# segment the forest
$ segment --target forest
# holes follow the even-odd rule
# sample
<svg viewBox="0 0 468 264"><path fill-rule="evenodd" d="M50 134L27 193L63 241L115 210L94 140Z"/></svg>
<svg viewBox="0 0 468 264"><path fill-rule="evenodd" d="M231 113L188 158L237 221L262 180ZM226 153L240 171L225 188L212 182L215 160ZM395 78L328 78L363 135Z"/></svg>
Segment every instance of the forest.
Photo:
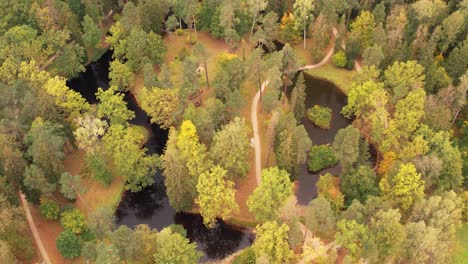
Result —
<svg viewBox="0 0 468 264"><path fill-rule="evenodd" d="M465 106L468 87L468 0L0 0L0 263L190 264L195 263L245 264L432 263L467 263L468 257L468 110Z"/></svg>

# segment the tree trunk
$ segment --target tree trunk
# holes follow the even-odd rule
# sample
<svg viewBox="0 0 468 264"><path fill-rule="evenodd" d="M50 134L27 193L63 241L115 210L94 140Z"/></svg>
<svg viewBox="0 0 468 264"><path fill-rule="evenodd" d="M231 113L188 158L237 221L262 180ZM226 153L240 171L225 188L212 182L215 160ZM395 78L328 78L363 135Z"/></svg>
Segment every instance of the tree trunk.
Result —
<svg viewBox="0 0 468 264"><path fill-rule="evenodd" d="M346 32L348 28L349 22L351 11L352 10L348 11L345 24L345 32Z"/></svg>
<svg viewBox="0 0 468 264"><path fill-rule="evenodd" d="M182 29L181 18L179 18L179 28Z"/></svg>
<svg viewBox="0 0 468 264"><path fill-rule="evenodd" d="M74 189L77 196L83 203L88 210L90 209L89 205L87 203L78 191L77 191L75 186L73 186L73 190Z"/></svg>
<svg viewBox="0 0 468 264"><path fill-rule="evenodd" d="M260 78L260 74L258 73L257 72L258 78L259 91L260 95L260 101L262 101L262 86Z"/></svg>
<svg viewBox="0 0 468 264"><path fill-rule="evenodd" d="M189 34L189 45L192 46L192 26L190 23Z"/></svg>
<svg viewBox="0 0 468 264"><path fill-rule="evenodd" d="M304 21L304 34L303 32L304 36L304 49L306 49L306 24Z"/></svg>
<svg viewBox="0 0 468 264"><path fill-rule="evenodd" d="M253 33L254 26L256 22L256 17L258 16L255 16L253 20L253 23L252 24L250 33L249 38L249 44Z"/></svg>
<svg viewBox="0 0 468 264"><path fill-rule="evenodd" d="M282 104L285 104L285 100L287 87L287 76L285 76L284 81L284 86L283 93Z"/></svg>
<svg viewBox="0 0 468 264"><path fill-rule="evenodd" d="M195 31L195 35L196 41L198 41L198 37L196 25L196 20L194 16L193 18L193 22Z"/></svg>
<svg viewBox="0 0 468 264"><path fill-rule="evenodd" d="M204 57L204 66L206 79L208 90L210 87L210 86L208 74L206 59Z"/></svg>
<svg viewBox="0 0 468 264"><path fill-rule="evenodd" d="M270 166L269 165L269 158L271 150L271 142L269 142L268 150L267 155L266 167Z"/></svg>
<svg viewBox="0 0 468 264"><path fill-rule="evenodd" d="M50 197L54 200L61 206L63 206L63 205L53 194L49 194Z"/></svg>
<svg viewBox="0 0 468 264"><path fill-rule="evenodd" d="M451 123L452 127L457 118L462 108L462 106L460 106L455 114Z"/></svg>

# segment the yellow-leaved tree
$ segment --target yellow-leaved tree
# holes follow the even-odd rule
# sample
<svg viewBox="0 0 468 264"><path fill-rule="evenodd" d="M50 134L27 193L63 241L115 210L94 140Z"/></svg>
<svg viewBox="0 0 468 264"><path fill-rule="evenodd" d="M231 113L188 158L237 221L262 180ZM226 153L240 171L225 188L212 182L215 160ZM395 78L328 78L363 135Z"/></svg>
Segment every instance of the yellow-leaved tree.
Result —
<svg viewBox="0 0 468 264"><path fill-rule="evenodd" d="M219 166L214 166L211 170L201 174L198 179L197 188L199 195L195 202L200 206L200 212L203 218L203 221L206 226L210 228L214 226L216 222L216 218L218 217L224 220L228 218L233 213L238 212L239 207L235 200L235 195L234 182L227 179L226 170Z"/></svg>

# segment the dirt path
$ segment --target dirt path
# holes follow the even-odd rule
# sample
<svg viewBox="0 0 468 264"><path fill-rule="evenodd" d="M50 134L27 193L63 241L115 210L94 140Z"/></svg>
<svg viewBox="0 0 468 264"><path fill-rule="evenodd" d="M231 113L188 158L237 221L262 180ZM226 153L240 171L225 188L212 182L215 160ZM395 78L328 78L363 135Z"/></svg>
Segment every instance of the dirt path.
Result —
<svg viewBox="0 0 468 264"><path fill-rule="evenodd" d="M25 211L27 220L37 246L42 256L43 261L47 264L51 264L48 254L42 241L39 235L38 230L36 226L33 218L30 211L28 203L23 193L20 192L20 199Z"/></svg>
<svg viewBox="0 0 468 264"><path fill-rule="evenodd" d="M260 184L261 180L261 144L259 134L257 115L258 106L258 102L260 98L260 92L263 92L264 88L268 85L268 79L262 83L261 90L257 92L252 102L251 113L251 117L254 136L253 142L255 149L255 168L256 174L257 184ZM327 63L333 54L334 50L333 44L331 48L325 57L320 62L316 64L308 65L302 67L297 70L299 71L313 69L320 67ZM336 37L338 32L337 32L336 28L333 28L333 33Z"/></svg>
<svg viewBox="0 0 468 264"><path fill-rule="evenodd" d="M260 94L268 84L270 82L267 80L262 83L261 87L261 91L258 91L254 97L253 101L252 102L251 113L251 117L254 136L253 145L254 143L255 153L255 169L256 173L257 185L259 185L261 181L261 149L259 133L257 116L258 108L258 103L260 98Z"/></svg>

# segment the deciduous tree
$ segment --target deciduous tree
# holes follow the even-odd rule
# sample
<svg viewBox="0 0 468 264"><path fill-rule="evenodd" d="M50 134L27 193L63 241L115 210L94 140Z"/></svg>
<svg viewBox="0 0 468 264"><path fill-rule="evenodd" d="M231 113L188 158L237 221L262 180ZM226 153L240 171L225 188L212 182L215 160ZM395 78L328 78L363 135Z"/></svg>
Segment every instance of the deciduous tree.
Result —
<svg viewBox="0 0 468 264"><path fill-rule="evenodd" d="M405 212L406 212L413 207L414 203L424 198L424 182L421 178L421 174L417 173L415 166L410 163L401 165L395 176L389 175L381 180L380 184L380 188L386 198L397 206Z"/></svg>
<svg viewBox="0 0 468 264"><path fill-rule="evenodd" d="M72 90L66 86L66 79L62 77L56 76L48 80L44 85L44 87L48 94L54 97L56 105L66 111L68 115L73 118L78 116L90 110L90 105L86 101L79 93Z"/></svg>
<svg viewBox="0 0 468 264"><path fill-rule="evenodd" d="M69 230L75 234L80 234L85 230L86 226L85 220L84 216L81 211L75 208L74 209L68 210L62 213L60 221L65 230Z"/></svg>
<svg viewBox="0 0 468 264"><path fill-rule="evenodd" d="M247 201L247 205L250 211L255 214L255 218L259 221L264 222L270 220L274 220L277 216L279 209L286 200L292 193L292 184L286 171L278 169L277 167L273 167L262 170L262 180L259 186L254 191Z"/></svg>
<svg viewBox="0 0 468 264"><path fill-rule="evenodd" d="M202 255L202 253L196 250L196 243L190 243L189 240L178 233L172 232L170 228L166 228L159 233L157 237L157 243L158 247L157 252L154 256L155 263L177 263L186 264L197 263Z"/></svg>
<svg viewBox="0 0 468 264"><path fill-rule="evenodd" d="M151 118L151 122L159 125L163 128L168 128L175 123L175 116L179 107L179 98L176 89L162 89L155 87L149 89L143 88L141 91L141 105L142 109L146 111Z"/></svg>
<svg viewBox="0 0 468 264"><path fill-rule="evenodd" d="M253 246L255 252L257 256L261 257L265 257L269 263L275 264L284 263L288 263L293 257L293 252L290 248L288 242L288 235L289 227L285 224L280 224L275 221L268 221L263 224L256 227L256 233L257 237Z"/></svg>
<svg viewBox="0 0 468 264"><path fill-rule="evenodd" d="M170 204L173 206L176 211L185 210L190 209L196 196L196 186L199 175L207 171L211 167L211 163L207 158L206 147L199 142L196 128L191 121L184 121L179 132L172 127L170 131L165 153L162 158L163 164L163 174L165 178L165 183Z"/></svg>
<svg viewBox="0 0 468 264"><path fill-rule="evenodd" d="M216 223L216 218L226 219L239 210L239 207L236 202L235 195L234 182L227 179L226 170L219 166L215 166L211 170L201 174L199 177L197 185L197 190L199 194L196 202L200 207L200 212L203 217L203 222L207 227L212 228Z"/></svg>
<svg viewBox="0 0 468 264"><path fill-rule="evenodd" d="M124 92L128 91L133 85L134 83L134 75L131 69L127 65L126 63L123 63L117 59L110 63L110 69L109 73L110 85L113 86L117 87L119 91Z"/></svg>
<svg viewBox="0 0 468 264"><path fill-rule="evenodd" d="M395 102L400 99L406 97L409 92L417 89L423 87L425 77L423 73L424 68L415 61L399 62L397 61L387 68L384 73L385 79L385 86L393 92L392 102Z"/></svg>
<svg viewBox="0 0 468 264"><path fill-rule="evenodd" d="M125 127L125 126L119 124L115 124L110 126L108 131L103 138L104 149L107 154L113 158L114 164L118 174L122 176L126 182L126 189L134 192L139 191L145 187L150 185L154 182L153 177L157 161L157 157L153 155L146 155L146 148L140 148L145 136L141 128L134 126Z"/></svg>
<svg viewBox="0 0 468 264"><path fill-rule="evenodd" d="M124 94L120 93L115 85L106 90L105 91L99 87L96 96L99 101L97 115L100 118L104 117L109 119L112 124L119 124L123 125L135 117L134 112L128 109L125 101L124 100Z"/></svg>
<svg viewBox="0 0 468 264"><path fill-rule="evenodd" d="M359 40L360 50L363 51L372 44L372 34L374 29L376 25L374 20L374 16L368 11L362 11L356 19L351 25L351 34Z"/></svg>

